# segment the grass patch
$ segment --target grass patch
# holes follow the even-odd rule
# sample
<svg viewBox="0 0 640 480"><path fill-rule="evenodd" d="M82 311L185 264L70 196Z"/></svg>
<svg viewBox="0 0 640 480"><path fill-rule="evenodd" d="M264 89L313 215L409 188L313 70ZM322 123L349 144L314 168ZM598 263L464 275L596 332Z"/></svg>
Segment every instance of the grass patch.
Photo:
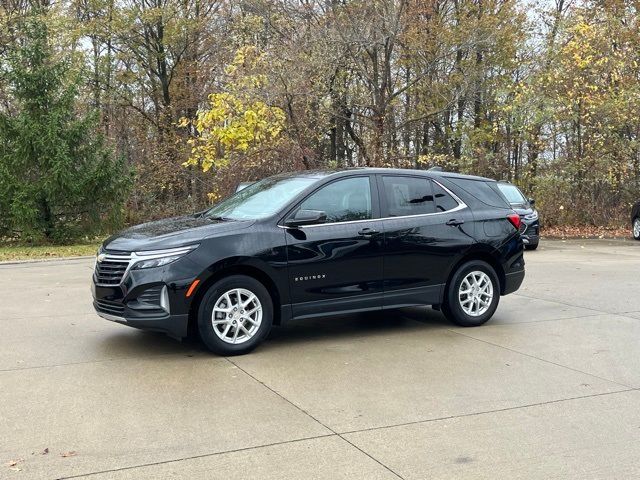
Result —
<svg viewBox="0 0 640 480"><path fill-rule="evenodd" d="M0 245L0 262L21 260L58 258L63 257L70 257L94 255L101 243L97 241L94 243L86 243L71 245L35 245L37 246L12 244L6 245Z"/></svg>

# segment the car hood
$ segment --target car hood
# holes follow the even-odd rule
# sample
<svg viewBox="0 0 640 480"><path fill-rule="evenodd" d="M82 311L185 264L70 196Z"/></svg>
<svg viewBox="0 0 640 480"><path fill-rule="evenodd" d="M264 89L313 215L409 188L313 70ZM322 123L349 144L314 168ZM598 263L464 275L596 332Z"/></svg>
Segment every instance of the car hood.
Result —
<svg viewBox="0 0 640 480"><path fill-rule="evenodd" d="M197 242L208 237L217 236L248 227L255 221L229 221L215 220L197 215L189 215L187 216L175 217L146 223L134 226L120 232L106 239L103 244L104 249L119 251L135 251L164 249L182 246Z"/></svg>

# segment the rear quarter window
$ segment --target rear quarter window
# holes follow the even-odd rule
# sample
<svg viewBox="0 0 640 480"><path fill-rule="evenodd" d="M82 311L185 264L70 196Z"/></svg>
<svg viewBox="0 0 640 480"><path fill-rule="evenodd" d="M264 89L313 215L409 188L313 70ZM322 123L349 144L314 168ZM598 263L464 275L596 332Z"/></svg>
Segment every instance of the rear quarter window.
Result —
<svg viewBox="0 0 640 480"><path fill-rule="evenodd" d="M458 202L450 195L436 182L432 182L433 194L436 205L436 212L443 212L451 210L458 207Z"/></svg>
<svg viewBox="0 0 640 480"><path fill-rule="evenodd" d="M510 206L499 189L496 182L492 181L476 180L457 178L448 178L449 181L483 203L490 206L501 208L511 208Z"/></svg>

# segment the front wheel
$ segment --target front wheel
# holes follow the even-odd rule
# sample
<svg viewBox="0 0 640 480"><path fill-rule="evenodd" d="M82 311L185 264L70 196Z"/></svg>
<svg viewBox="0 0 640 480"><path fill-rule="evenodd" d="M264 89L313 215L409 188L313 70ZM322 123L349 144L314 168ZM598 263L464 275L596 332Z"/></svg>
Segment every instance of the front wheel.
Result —
<svg viewBox="0 0 640 480"><path fill-rule="evenodd" d="M467 327L481 325L487 322L494 314L498 306L500 294L500 285L495 271L488 263L477 260L473 260L461 265L452 276L445 293L445 301L443 305L443 313L454 324Z"/></svg>
<svg viewBox="0 0 640 480"><path fill-rule="evenodd" d="M636 240L640 240L640 217L636 217L633 222L632 224L633 230L633 235Z"/></svg>
<svg viewBox="0 0 640 480"><path fill-rule="evenodd" d="M534 243L536 244L531 244L525 245L525 249L528 250L536 250L538 248L539 244L540 243Z"/></svg>
<svg viewBox="0 0 640 480"><path fill-rule="evenodd" d="M254 278L242 275L235 275L222 279L211 286L204 296L200 304L198 314L198 329L202 340L209 350L217 354L226 356L243 354L251 351L266 338L271 328L273 320L273 306L271 298L266 288Z"/></svg>

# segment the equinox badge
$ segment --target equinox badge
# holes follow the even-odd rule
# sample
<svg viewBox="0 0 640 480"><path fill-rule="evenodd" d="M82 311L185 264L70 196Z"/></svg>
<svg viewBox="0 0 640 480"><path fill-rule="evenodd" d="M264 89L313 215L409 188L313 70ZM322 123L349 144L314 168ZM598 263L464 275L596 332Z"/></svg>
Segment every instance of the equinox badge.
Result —
<svg viewBox="0 0 640 480"><path fill-rule="evenodd" d="M298 282L299 281L303 281L321 279L327 278L325 274L319 274L317 275L313 275L297 277L294 278L294 281Z"/></svg>

